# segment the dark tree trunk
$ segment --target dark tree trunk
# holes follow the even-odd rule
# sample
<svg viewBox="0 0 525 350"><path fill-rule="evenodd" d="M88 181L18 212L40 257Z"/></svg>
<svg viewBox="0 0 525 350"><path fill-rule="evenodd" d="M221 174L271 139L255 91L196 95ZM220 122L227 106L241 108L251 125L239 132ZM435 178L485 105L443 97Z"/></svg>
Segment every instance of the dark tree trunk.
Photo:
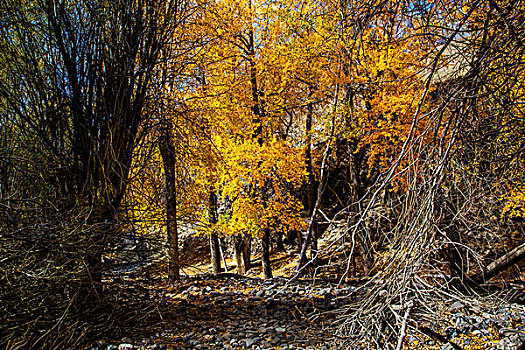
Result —
<svg viewBox="0 0 525 350"><path fill-rule="evenodd" d="M455 280L459 279L459 281L464 282L465 278L463 262L463 255L460 241L460 237L455 227L451 227L446 229L446 234L448 242L447 244L446 253L448 261L449 269L449 276L450 280Z"/></svg>
<svg viewBox="0 0 525 350"><path fill-rule="evenodd" d="M450 191L441 190L437 197L435 207L438 212L440 219L439 225L445 233L447 241L447 244L445 252L448 262L449 272L449 277L451 281L466 283L463 262L463 251L461 247L461 239L454 220L456 214L456 210L452 200Z"/></svg>
<svg viewBox="0 0 525 350"><path fill-rule="evenodd" d="M261 96L257 79L257 70L255 58L254 33L253 29L251 29L248 36L248 41L246 49L249 58L250 70L250 80L253 104L252 110L253 114L252 124L256 126L251 138L257 141L258 145L263 147L263 129L262 122L265 117L265 113L264 103ZM263 240L263 264L265 271L265 276L272 276L269 255L269 234L268 230L265 230ZM250 268L251 238L246 236L247 241L244 247L243 253L244 263L246 271ZM263 200L263 204L267 206L267 200L266 191L268 186L266 180L263 187L255 190L259 191ZM266 245L264 241L268 243Z"/></svg>
<svg viewBox="0 0 525 350"><path fill-rule="evenodd" d="M305 153L306 170L308 175L307 186L307 199L305 207L308 218L311 218L314 210L316 199L316 188L317 186L313 172L312 149L311 139L313 112L313 104L309 102L306 120L306 135L305 135L307 147ZM317 242L318 238L317 226L317 222L315 219L312 223L313 227L312 228L310 252L310 259L314 260L317 254L318 246ZM309 95L311 96L312 92L312 88L311 86Z"/></svg>
<svg viewBox="0 0 525 350"><path fill-rule="evenodd" d="M277 232L277 240L275 250L275 252L280 252L284 251L284 248L283 235L285 235L281 232Z"/></svg>
<svg viewBox="0 0 525 350"><path fill-rule="evenodd" d="M216 232L212 232L210 236L210 251L213 273L219 273L222 271L221 266L221 260L220 245L219 238ZM213 189L210 189L209 202L209 216L210 224L215 225L217 222L217 197Z"/></svg>
<svg viewBox="0 0 525 350"><path fill-rule="evenodd" d="M166 224L168 252L168 280L172 281L180 279L180 269L178 243L177 210L176 181L175 146L173 142L172 131L172 125L168 121L164 120L160 131L159 148L163 162L165 177L165 191L166 213Z"/></svg>
<svg viewBox="0 0 525 350"><path fill-rule="evenodd" d="M481 271L470 278L470 280L477 284L480 284L489 280L508 268L524 259L525 259L525 242L497 259L486 267Z"/></svg>
<svg viewBox="0 0 525 350"><path fill-rule="evenodd" d="M363 265L364 273L367 277L369 275L374 265L375 260L374 258L372 246L369 233L366 227L358 231L357 237L361 253L361 256L363 260Z"/></svg>
<svg viewBox="0 0 525 350"><path fill-rule="evenodd" d="M90 228L90 237L88 245L82 248L84 249L86 256L86 266L89 270L89 281L95 289L96 294L100 294L102 291L100 283L102 282L103 270L102 258L106 247L105 247L107 239L115 235L114 218L110 211L98 208L92 212L88 219L88 223Z"/></svg>
<svg viewBox="0 0 525 350"><path fill-rule="evenodd" d="M286 235L286 239L287 243L295 247L296 251L300 253L302 245L302 241L303 237L301 232L296 230L289 230Z"/></svg>
<svg viewBox="0 0 525 350"><path fill-rule="evenodd" d="M252 266L251 261L251 246L252 238L249 234L244 234L244 241L242 254L243 264L245 268L245 273L250 270Z"/></svg>
<svg viewBox="0 0 525 350"><path fill-rule="evenodd" d="M270 259L270 244L269 229L265 227L264 232L262 238L262 264L264 276L265 279L269 279L273 278Z"/></svg>
<svg viewBox="0 0 525 350"><path fill-rule="evenodd" d="M306 264L307 255L307 251L312 239L312 237L315 233L314 234L314 229L316 217L322 197L323 189L323 185L325 181L327 161L330 150L330 142L328 142L323 155L323 159L321 164L320 175L320 180L317 187L317 195L313 209L312 214L309 219L309 224L301 247L299 259L296 268L296 272L293 278L297 278L304 268ZM332 120L331 134L333 134L334 128L334 120Z"/></svg>

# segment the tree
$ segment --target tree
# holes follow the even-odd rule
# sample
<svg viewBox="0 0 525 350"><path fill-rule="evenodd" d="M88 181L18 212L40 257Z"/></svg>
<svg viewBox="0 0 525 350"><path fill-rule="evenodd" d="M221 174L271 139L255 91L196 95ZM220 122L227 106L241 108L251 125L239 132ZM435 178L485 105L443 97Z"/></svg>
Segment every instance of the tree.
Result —
<svg viewBox="0 0 525 350"><path fill-rule="evenodd" d="M290 215L299 203L286 190L286 183L296 185L304 170L300 170L290 179L294 166L302 167L301 152L291 142L280 138L284 129L282 123L285 112L280 98L269 98L277 89L270 79L281 79L280 72L275 72L268 78L266 74L266 67L273 69L276 55L269 57L269 47L257 52L259 45L255 34L264 28L258 27L260 10L234 2L214 4L207 9L200 32L208 42L208 50L197 58L196 71L206 71L198 76L199 86L187 96L187 107L200 115L195 120L205 120L216 155L217 163L212 180L221 200L231 202L231 216L218 218L217 230L238 236L237 245L238 266L243 270L249 267L249 247L252 236L262 236L266 276L270 277L269 250L269 236L271 228L297 228L298 221L295 217L288 226L282 224L288 220L282 214ZM278 202L284 203L285 213L281 214L277 210ZM210 27L209 23L217 23L216 27ZM272 132L280 136L272 138ZM234 21L227 20L234 17Z"/></svg>
<svg viewBox="0 0 525 350"><path fill-rule="evenodd" d="M17 222L2 230L2 249L13 258L17 249L25 249L33 245L35 249L30 249L23 270L12 269L5 286L11 286L12 305L16 308L20 300L26 302L35 313L27 315L29 329L48 326L40 333L50 336L40 338L34 347L48 347L45 342L54 338L53 330L59 331L61 323L68 321L72 312L82 313L89 309L81 307L81 301L101 298L102 258L108 246L121 234L118 215L128 183L133 152L149 121L146 108L156 82L155 75L161 49L167 45L180 21L184 3L177 1L138 1L124 2L36 0L22 2L6 1L0 4L2 60L6 67L0 78L0 95L3 111L10 121L1 130L10 132L5 135L14 152L2 165L20 190L2 192L2 203L6 198L27 203L19 208L9 205L5 217L17 213ZM44 263L56 267L49 276L38 274ZM31 323L37 316L44 314L50 317ZM21 325L13 327L25 334ZM38 308L55 309L48 313ZM38 277L27 280L28 274ZM24 177L17 170L24 169ZM19 138L16 130L23 131ZM20 230L11 230L18 225Z"/></svg>
<svg viewBox="0 0 525 350"><path fill-rule="evenodd" d="M168 279L171 281L180 279L180 268L179 259L178 236L177 213L177 194L176 163L176 153L172 133L172 124L166 120L162 120L159 132L159 148L162 158L164 170L165 182L166 224L166 231L168 250Z"/></svg>

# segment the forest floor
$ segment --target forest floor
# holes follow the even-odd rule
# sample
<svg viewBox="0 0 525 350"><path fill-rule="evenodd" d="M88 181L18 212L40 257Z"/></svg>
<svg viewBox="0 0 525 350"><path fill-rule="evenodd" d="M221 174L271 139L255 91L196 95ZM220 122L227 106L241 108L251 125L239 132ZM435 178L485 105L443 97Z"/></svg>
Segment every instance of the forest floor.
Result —
<svg viewBox="0 0 525 350"><path fill-rule="evenodd" d="M143 285L139 288L128 285L128 289L121 292L119 302L126 298L135 299L141 295L154 302L141 311L141 317L130 313L128 322L124 321L121 328L93 349L114 349L109 345L119 346L127 342L136 349L273 349L330 349L329 341L335 330L330 328L342 306L357 295L353 293L357 288L350 285L342 285L336 288L334 283L320 281L314 284L303 281L290 282L283 278L265 280L228 274L224 276L203 275L183 278L171 286Z"/></svg>
<svg viewBox="0 0 525 350"><path fill-rule="evenodd" d="M197 266L185 270L194 274L183 276L180 281L169 284L161 277L147 279L122 274L107 279L108 295L113 296L105 308L111 311L111 323L99 331L98 341L85 349L95 350L170 349L340 349L337 336L347 306L366 296L367 291L359 280L341 282L337 279L324 278L292 281L282 276L267 280L260 278L261 269L256 263L249 276L241 276L231 273L215 275L205 272L207 265ZM405 340L405 349L438 349L443 350L458 349L499 349L516 350L525 340L525 308L522 304L506 300L489 306L452 299L442 300L444 323L424 325L445 339L440 341L421 332L409 333ZM292 257L284 254L276 257L276 275L292 272Z"/></svg>

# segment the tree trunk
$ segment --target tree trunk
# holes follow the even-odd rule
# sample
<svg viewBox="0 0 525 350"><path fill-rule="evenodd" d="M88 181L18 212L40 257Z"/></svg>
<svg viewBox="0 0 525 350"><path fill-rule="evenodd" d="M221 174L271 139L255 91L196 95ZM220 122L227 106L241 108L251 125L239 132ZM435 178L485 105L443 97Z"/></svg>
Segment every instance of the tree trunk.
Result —
<svg viewBox="0 0 525 350"><path fill-rule="evenodd" d="M287 243L295 247L296 251L300 253L302 245L302 234L300 231L296 230L289 230L286 235L286 239Z"/></svg>
<svg viewBox="0 0 525 350"><path fill-rule="evenodd" d="M270 245L269 228L265 228L264 231L262 239L262 264L264 276L265 279L269 279L273 278L270 259L270 255L269 253L270 249Z"/></svg>
<svg viewBox="0 0 525 350"><path fill-rule="evenodd" d="M312 131L313 105L310 101L308 108L306 119L306 135L305 135L307 147L305 153L306 170L308 175L307 188L307 199L305 207L307 213L307 217L311 218L314 210L316 199L315 193L316 191L316 184L315 177L313 173L312 154L311 135ZM312 228L310 252L310 259L315 259L318 250L317 243L317 222L315 219L312 223L313 227ZM312 93L312 87L310 87L309 98Z"/></svg>
<svg viewBox="0 0 525 350"><path fill-rule="evenodd" d="M441 190L438 194L435 208L439 211L438 215L441 217L440 222L441 229L444 231L448 242L445 253L448 261L449 271L449 278L451 281L458 280L462 283L466 283L466 281L463 265L463 251L461 248L461 238L454 221L454 218L456 214L456 210L451 197L450 191Z"/></svg>
<svg viewBox="0 0 525 350"><path fill-rule="evenodd" d="M284 251L283 232L277 232L277 240L275 250L275 252L280 252Z"/></svg>
<svg viewBox="0 0 525 350"><path fill-rule="evenodd" d="M176 180L175 147L173 141L171 129L172 125L165 119L160 131L159 148L163 162L165 177L166 226L167 234L168 256L168 281L180 280L180 269L178 243L177 210L176 185Z"/></svg>
<svg viewBox="0 0 525 350"><path fill-rule="evenodd" d="M263 102L261 98L257 78L257 69L255 59L254 34L253 30L250 30L249 35L249 41L247 49L250 58L249 62L250 66L250 80L253 104L252 108L253 116L252 122L256 127L252 135L252 139L257 141L258 145L263 147L263 133L262 122L265 116L265 110ZM263 267L265 276L269 275L271 279L271 269L269 256L269 232L265 229L263 240ZM251 242L251 237L245 236L246 242L244 246L243 253L244 264L247 272L250 268ZM265 195L267 185L266 180L262 188L257 189L262 195L264 207L267 205L267 199ZM266 240L268 244L264 244Z"/></svg>
<svg viewBox="0 0 525 350"><path fill-rule="evenodd" d="M219 273L222 271L221 266L221 262L220 245L219 238L216 232L212 232L210 236L210 251L213 273ZM209 199L209 216L210 224L215 225L217 222L217 197L213 189L211 189Z"/></svg>
<svg viewBox="0 0 525 350"><path fill-rule="evenodd" d="M524 259L525 259L525 242L494 261L481 271L470 278L474 282L478 285L489 280L508 268Z"/></svg>
<svg viewBox="0 0 525 350"><path fill-rule="evenodd" d="M251 261L251 245L252 237L248 234L244 234L243 245L242 259L243 259L245 269L245 273L250 270L252 266Z"/></svg>
<svg viewBox="0 0 525 350"><path fill-rule="evenodd" d="M361 256L363 260L363 268L365 276L369 275L374 265L375 260L374 258L372 246L368 231L366 226L357 233L357 237L361 253Z"/></svg>
<svg viewBox="0 0 525 350"><path fill-rule="evenodd" d="M312 235L310 247L310 257L311 263L315 264L315 261L317 257L318 251L318 233L319 235L317 222L314 222L313 225L312 232L313 230Z"/></svg>
<svg viewBox="0 0 525 350"><path fill-rule="evenodd" d="M95 288L96 293L100 294L102 291L100 283L102 282L103 270L102 259L108 237L116 236L114 216L110 210L105 210L100 208L93 211L88 220L88 223L92 226L93 230L90 237L89 247L86 248L87 257L86 260L88 269L89 267L90 282Z"/></svg>
<svg viewBox="0 0 525 350"><path fill-rule="evenodd" d="M234 248L237 265L237 269L238 273L242 275L246 273L251 267L251 236L247 234L239 234L234 237Z"/></svg>
<svg viewBox="0 0 525 350"><path fill-rule="evenodd" d="M294 278L298 277L301 272L305 266L306 262L306 257L307 251L314 233L314 229L317 212L321 201L323 190L323 186L326 174L326 166L329 153L330 149L330 139L333 134L335 121L332 120L331 134L329 138L323 155L323 159L321 164L320 175L320 179L319 183L317 187L317 197L313 208L312 213L309 219L309 224L302 244L300 253L299 260L296 267L296 272Z"/></svg>
<svg viewBox="0 0 525 350"><path fill-rule="evenodd" d="M450 228L446 229L446 236L449 241L447 244L446 253L448 261L450 275L449 276L450 280L458 279L463 282L465 281L465 278L463 265L462 250L460 246L460 238L457 230L453 227Z"/></svg>
<svg viewBox="0 0 525 350"><path fill-rule="evenodd" d="M369 217L365 219L364 227L359 227L359 230L356 235L357 245L358 245L360 254L362 258L364 274L368 276L373 268L375 261L373 253L372 245L369 228L371 225ZM358 219L361 214L361 210L358 202L360 197L359 190L357 165L351 141L349 141L347 151L349 157L348 174L348 183L350 188L349 207L352 212L357 214ZM348 222L349 226L353 226L356 222L349 220ZM355 257L352 257L354 263L355 265ZM356 269L354 266L354 274Z"/></svg>
<svg viewBox="0 0 525 350"><path fill-rule="evenodd" d="M224 271L227 272L228 272L228 266L226 262L223 250L223 243L219 237L218 242L219 240L219 248L220 256L222 260L222 262L224 266Z"/></svg>
<svg viewBox="0 0 525 350"><path fill-rule="evenodd" d="M246 269L242 255L243 253L242 240L242 236L243 235L239 234L234 237L234 251L236 260L237 268L237 273L241 275L243 275L246 273Z"/></svg>
<svg viewBox="0 0 525 350"><path fill-rule="evenodd" d="M213 273L218 273L222 272L221 264L220 245L218 236L215 232L210 235L210 241L211 261L212 265Z"/></svg>

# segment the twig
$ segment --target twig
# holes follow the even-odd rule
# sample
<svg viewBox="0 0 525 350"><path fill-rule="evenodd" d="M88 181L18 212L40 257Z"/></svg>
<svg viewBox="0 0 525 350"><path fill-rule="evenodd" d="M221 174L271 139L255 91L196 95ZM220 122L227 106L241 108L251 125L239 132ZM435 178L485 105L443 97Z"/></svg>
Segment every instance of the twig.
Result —
<svg viewBox="0 0 525 350"><path fill-rule="evenodd" d="M413 304L412 302L411 302L407 304L407 309L406 309L401 328L396 348L396 350L400 350L402 349L404 340L406 336L406 331L407 321L409 317Z"/></svg>
<svg viewBox="0 0 525 350"><path fill-rule="evenodd" d="M439 333L429 328L424 326L420 326L418 329L424 334L442 343L447 343L451 345L455 350L463 350L460 346L449 340L445 337Z"/></svg>

